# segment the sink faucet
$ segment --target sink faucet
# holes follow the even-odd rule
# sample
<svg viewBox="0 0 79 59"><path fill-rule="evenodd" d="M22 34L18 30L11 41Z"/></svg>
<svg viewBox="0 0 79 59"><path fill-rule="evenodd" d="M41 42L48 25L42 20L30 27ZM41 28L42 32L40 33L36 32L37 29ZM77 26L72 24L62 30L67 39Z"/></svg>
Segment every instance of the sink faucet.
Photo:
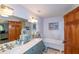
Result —
<svg viewBox="0 0 79 59"><path fill-rule="evenodd" d="M12 49L13 47L14 46L10 43L11 44L4 44L4 47L5 45L7 49Z"/></svg>
<svg viewBox="0 0 79 59"><path fill-rule="evenodd" d="M5 48L2 46L0 46L0 51L3 52L5 51Z"/></svg>

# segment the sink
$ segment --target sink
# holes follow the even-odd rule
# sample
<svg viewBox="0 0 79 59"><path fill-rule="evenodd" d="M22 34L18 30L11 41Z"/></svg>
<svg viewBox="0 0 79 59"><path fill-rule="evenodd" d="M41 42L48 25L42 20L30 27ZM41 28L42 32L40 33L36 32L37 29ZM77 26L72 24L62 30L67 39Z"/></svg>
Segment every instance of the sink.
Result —
<svg viewBox="0 0 79 59"><path fill-rule="evenodd" d="M27 39L22 40L24 39L20 39L6 43L2 44L0 44L0 52L4 52L8 50L10 50L18 46L28 43L28 42L32 40L30 39L25 38Z"/></svg>
<svg viewBox="0 0 79 59"><path fill-rule="evenodd" d="M4 52L8 50L10 50L15 47L15 41L11 41L13 42L3 43L5 44L0 44L0 52Z"/></svg>

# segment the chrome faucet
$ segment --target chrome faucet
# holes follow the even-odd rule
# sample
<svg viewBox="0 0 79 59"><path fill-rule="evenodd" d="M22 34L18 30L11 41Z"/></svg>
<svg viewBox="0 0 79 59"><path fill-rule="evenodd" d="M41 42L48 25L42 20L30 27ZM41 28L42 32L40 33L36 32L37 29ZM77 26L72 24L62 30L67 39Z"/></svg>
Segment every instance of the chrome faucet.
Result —
<svg viewBox="0 0 79 59"><path fill-rule="evenodd" d="M2 46L0 46L0 51L3 52L5 51L5 48Z"/></svg>
<svg viewBox="0 0 79 59"><path fill-rule="evenodd" d="M7 49L12 49L14 47L11 43L9 44L4 44L4 47L5 45Z"/></svg>

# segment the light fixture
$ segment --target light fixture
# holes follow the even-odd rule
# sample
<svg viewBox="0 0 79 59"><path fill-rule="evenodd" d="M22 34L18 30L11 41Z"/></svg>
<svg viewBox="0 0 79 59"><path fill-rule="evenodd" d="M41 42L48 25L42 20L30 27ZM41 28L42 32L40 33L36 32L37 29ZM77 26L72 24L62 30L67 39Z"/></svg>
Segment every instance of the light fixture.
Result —
<svg viewBox="0 0 79 59"><path fill-rule="evenodd" d="M13 15L13 9L3 4L1 4L0 7L0 15L6 17Z"/></svg>
<svg viewBox="0 0 79 59"><path fill-rule="evenodd" d="M33 16L31 17L30 17L28 21L32 23L37 23L38 22L36 18Z"/></svg>

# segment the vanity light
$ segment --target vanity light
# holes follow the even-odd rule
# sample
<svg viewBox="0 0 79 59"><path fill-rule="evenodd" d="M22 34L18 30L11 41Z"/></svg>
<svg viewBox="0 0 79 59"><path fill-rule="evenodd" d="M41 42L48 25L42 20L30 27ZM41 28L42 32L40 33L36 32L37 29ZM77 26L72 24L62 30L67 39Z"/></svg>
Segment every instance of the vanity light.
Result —
<svg viewBox="0 0 79 59"><path fill-rule="evenodd" d="M37 23L38 22L36 18L34 17L30 17L30 19L28 21L32 23Z"/></svg>
<svg viewBox="0 0 79 59"><path fill-rule="evenodd" d="M0 7L0 15L4 17L7 17L13 15L13 9L5 5L1 4Z"/></svg>

